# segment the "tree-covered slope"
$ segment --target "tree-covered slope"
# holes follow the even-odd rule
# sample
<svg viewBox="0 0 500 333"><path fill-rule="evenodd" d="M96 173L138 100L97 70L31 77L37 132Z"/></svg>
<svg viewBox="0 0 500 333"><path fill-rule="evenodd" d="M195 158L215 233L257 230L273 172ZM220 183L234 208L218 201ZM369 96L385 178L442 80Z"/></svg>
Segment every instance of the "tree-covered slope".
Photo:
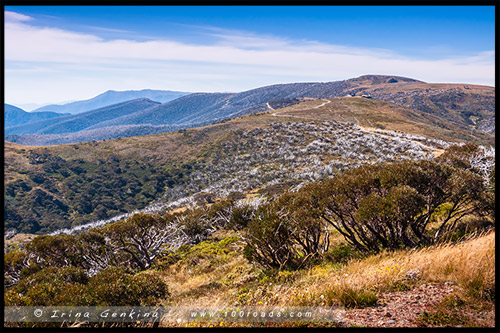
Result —
<svg viewBox="0 0 500 333"><path fill-rule="evenodd" d="M344 169L381 160L390 161L425 158L426 154L434 154L447 145L446 141L454 141L453 136L429 125L409 120L402 113L396 120L388 103L357 98L326 99L312 100L279 109L198 128L154 135L63 145L31 147L5 142L5 221L7 229L14 228L20 231L46 233L52 231L108 218L142 208L154 201L162 206L201 192L220 198L232 192L249 193L256 190L266 193L323 177ZM355 107L364 112L356 115L349 113ZM386 126L387 130L368 126L371 124ZM394 127L403 129L409 134L393 131Z"/></svg>

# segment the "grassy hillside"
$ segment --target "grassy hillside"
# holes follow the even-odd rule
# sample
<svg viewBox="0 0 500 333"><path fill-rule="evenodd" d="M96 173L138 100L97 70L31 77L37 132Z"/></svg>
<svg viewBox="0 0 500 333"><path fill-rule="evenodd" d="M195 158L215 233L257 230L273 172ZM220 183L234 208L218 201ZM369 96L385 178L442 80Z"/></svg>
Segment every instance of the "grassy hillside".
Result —
<svg viewBox="0 0 500 333"><path fill-rule="evenodd" d="M494 303L486 298L478 297L478 291L494 287L494 264L495 240L494 232L455 244L444 244L418 250L404 250L367 256L354 252L343 244L338 234L332 236L333 247L327 260L297 271L282 271L268 272L248 263L244 257L236 233L218 233L210 239L191 248L180 250L173 255L171 263L167 261L149 273L160 277L168 284L172 296L161 304L168 306L188 305L201 307L256 306L347 306L341 322L330 324L339 327L395 327L480 326L491 327L494 323ZM237 324L228 322L188 323L180 324L166 321L162 326L232 326ZM367 300L366 304L355 306L349 302Z"/></svg>
<svg viewBox="0 0 500 333"><path fill-rule="evenodd" d="M388 103L358 98L342 98L327 100L312 100L282 109L244 117L205 127L164 134L44 147L28 147L10 143L5 143L5 213L6 229L15 228L23 232L46 232L108 218L142 208L154 201L165 204L204 190L219 197L231 192L273 191L325 176L346 168L377 160L395 160L407 158L423 158L425 154L439 151L446 144L438 140L454 140L455 133L444 131L405 118L403 113L395 119ZM435 137L438 141L382 130L375 128L402 129L414 134ZM348 121L359 123L362 128Z"/></svg>
<svg viewBox="0 0 500 333"><path fill-rule="evenodd" d="M245 227L241 224L242 210L235 205L228 215L225 204L221 202L205 210L163 216L142 215L78 235L39 236L6 255L5 274L14 284L9 285L5 292L6 305L93 305L97 303L112 305L145 305L231 309L275 307L340 307L340 316L336 321L268 323L236 322L219 318L215 320L162 318L160 327L256 326L357 327L494 327L495 293L495 236L491 229L491 216L469 215L433 244L365 252L350 244L341 232L328 227L329 246L323 253L301 258L305 264L295 267L272 268L253 259L249 254L251 222ZM168 223L176 224L175 230L199 239L179 246L166 241L160 249L150 247L152 262L141 269L132 264L137 260L118 250L125 246L135 250L136 241L147 245L147 235L152 236ZM433 217L426 233L431 236L448 213L439 209ZM304 209L287 200L280 209ZM307 213L299 215L311 226L320 221L307 220ZM279 229L267 234L272 245ZM261 206L250 219L254 222L261 211ZM207 223L208 232L203 234L199 228ZM233 222L219 224L226 216ZM23 260L26 255L37 260ZM384 212L375 207L376 215Z"/></svg>
<svg viewBox="0 0 500 333"><path fill-rule="evenodd" d="M326 322L291 321L283 323L237 322L223 318L209 320L200 318L180 321L168 317L162 318L158 327L406 327L495 327L495 234L491 232L467 238L455 243L446 243L415 250L386 251L373 255L363 255L346 246L338 234L332 234L332 248L325 259L298 270L270 271L248 262L244 257L242 243L235 231L220 231L204 241L191 247L185 247L157 261L153 268L131 276L127 283L134 283L134 290L143 290L145 296L148 291L140 282L147 281L168 286L168 293L157 300L156 306L176 307L234 309L249 308L318 306L341 306L339 320ZM108 299L120 296L120 289L111 291L92 281L96 294L108 290ZM6 326L38 327L43 326L60 327L62 323L48 324L26 324L6 323ZM6 290L6 300L9 305L17 301L11 290ZM31 279L36 283L44 283L35 273ZM126 281L116 281L112 283L119 289ZM73 272L67 272L64 280L71 281ZM138 323L135 327L151 327L152 324ZM71 300L78 302L80 296L73 294ZM56 294L55 299L64 301L64 296ZM134 297L130 295L121 295L124 299ZM46 270L46 279L50 279L50 273ZM41 293L37 301L44 300ZM38 294L31 291L31 298ZM93 325L79 323L84 327ZM36 284L29 287L35 290Z"/></svg>
<svg viewBox="0 0 500 333"><path fill-rule="evenodd" d="M470 136L465 132L453 131L422 122L412 110L399 106L394 109L390 103L358 97L312 100L287 107L204 127L163 134L83 143L41 147L28 147L5 142L5 213L6 229L15 228L19 231L43 233L104 219L145 207L154 201L164 205L203 191L217 197L233 192L251 193L259 190L263 194L329 175L343 169L373 161L423 158L428 153L437 153L449 142L464 140L490 142L494 136Z"/></svg>
<svg viewBox="0 0 500 333"><path fill-rule="evenodd" d="M448 141L474 141L483 144L495 145L494 133L473 130L473 126L460 125L455 121L429 113L424 113L403 105L394 104L388 101L364 98L357 96L322 100L324 105L317 109L315 103L310 105L306 103L285 108L275 115L283 116L287 115L307 117L315 119L335 120L341 122L351 122L367 128L396 131L403 133L410 133Z"/></svg>
<svg viewBox="0 0 500 333"><path fill-rule="evenodd" d="M417 81L409 81L402 78L385 79L381 76L371 76L367 75L353 80L354 89L350 93L370 95L371 97L404 106L420 112L422 116L430 115L448 120L455 126L478 130L494 134L495 104L495 87L461 84L451 84L425 83Z"/></svg>

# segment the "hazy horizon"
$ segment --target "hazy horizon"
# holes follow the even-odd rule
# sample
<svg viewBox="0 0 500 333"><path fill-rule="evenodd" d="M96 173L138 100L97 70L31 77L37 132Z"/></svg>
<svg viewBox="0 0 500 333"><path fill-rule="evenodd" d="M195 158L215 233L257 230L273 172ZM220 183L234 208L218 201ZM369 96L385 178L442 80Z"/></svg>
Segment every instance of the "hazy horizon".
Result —
<svg viewBox="0 0 500 333"><path fill-rule="evenodd" d="M398 75L432 83L459 83L495 86L494 6L119 6L5 6L5 103L34 110L33 105L61 104L94 97L108 90L120 91L150 89L195 92L239 92L273 84L300 82L328 82L348 79L367 74Z"/></svg>

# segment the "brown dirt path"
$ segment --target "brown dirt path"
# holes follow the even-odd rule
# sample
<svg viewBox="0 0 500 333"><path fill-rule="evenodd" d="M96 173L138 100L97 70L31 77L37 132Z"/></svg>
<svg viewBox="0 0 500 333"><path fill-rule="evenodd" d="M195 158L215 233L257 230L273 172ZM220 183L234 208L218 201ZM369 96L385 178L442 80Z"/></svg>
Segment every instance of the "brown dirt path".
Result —
<svg viewBox="0 0 500 333"><path fill-rule="evenodd" d="M445 297L454 291L454 286L448 283L443 284L424 284L407 291L401 291L379 294L379 299L376 306L359 309L353 309L345 311L344 321L341 326L348 327L352 325L366 327L417 327L417 319L419 315L441 301Z"/></svg>

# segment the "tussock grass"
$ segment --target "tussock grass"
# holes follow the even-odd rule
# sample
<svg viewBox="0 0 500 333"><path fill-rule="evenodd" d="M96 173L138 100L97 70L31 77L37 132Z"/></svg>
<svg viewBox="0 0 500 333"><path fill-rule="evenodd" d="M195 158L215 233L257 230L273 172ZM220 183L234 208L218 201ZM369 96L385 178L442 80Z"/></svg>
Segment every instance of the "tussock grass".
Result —
<svg viewBox="0 0 500 333"><path fill-rule="evenodd" d="M461 297L467 300L475 299L494 300L495 262L495 242L494 231L484 234L472 236L459 243L447 243L420 249L386 252L361 258L355 257L339 262L324 261L320 264L296 271L268 272L249 264L243 257L235 242L227 244L223 242L211 244L221 250L220 245L227 250L224 262L208 256L193 266L187 267L188 260L179 261L166 270L157 272L165 279L172 293L171 304L180 305L190 304L202 306L223 305L247 305L316 306L342 305L349 307L361 307L374 305L380 292L409 290L413 286L425 283L438 283L451 282L459 287ZM206 244L197 248L206 251L211 247ZM192 254L196 258L203 257L198 254Z"/></svg>
<svg viewBox="0 0 500 333"><path fill-rule="evenodd" d="M421 284L451 282L456 286L455 291L417 318L419 326L492 326L491 312L494 308L495 278L495 232L473 235L458 243L444 243L426 248L388 252L363 257L348 256L337 262L327 258L319 264L294 271L267 271L248 263L242 254L242 249L235 232L220 231L215 238L199 244L183 254L181 259L164 267L160 267L151 273L160 275L168 285L171 296L163 305L196 306L343 306L348 309L375 306L381 293L393 291L406 291Z"/></svg>
<svg viewBox="0 0 500 333"><path fill-rule="evenodd" d="M315 303L323 295L326 300L317 305L326 305L330 302L326 297L328 293L338 295L338 289L370 291L375 293L396 290L407 290L413 285L430 282L452 282L459 286L464 293L477 296L494 297L495 266L495 244L494 231L482 235L472 236L468 239L456 244L448 243L416 250L405 250L390 252L385 252L362 259L355 259L350 261L345 265L336 269L334 265L324 265L313 268L296 283L300 285L308 285L308 288L293 298L283 300L304 305L309 302Z"/></svg>

